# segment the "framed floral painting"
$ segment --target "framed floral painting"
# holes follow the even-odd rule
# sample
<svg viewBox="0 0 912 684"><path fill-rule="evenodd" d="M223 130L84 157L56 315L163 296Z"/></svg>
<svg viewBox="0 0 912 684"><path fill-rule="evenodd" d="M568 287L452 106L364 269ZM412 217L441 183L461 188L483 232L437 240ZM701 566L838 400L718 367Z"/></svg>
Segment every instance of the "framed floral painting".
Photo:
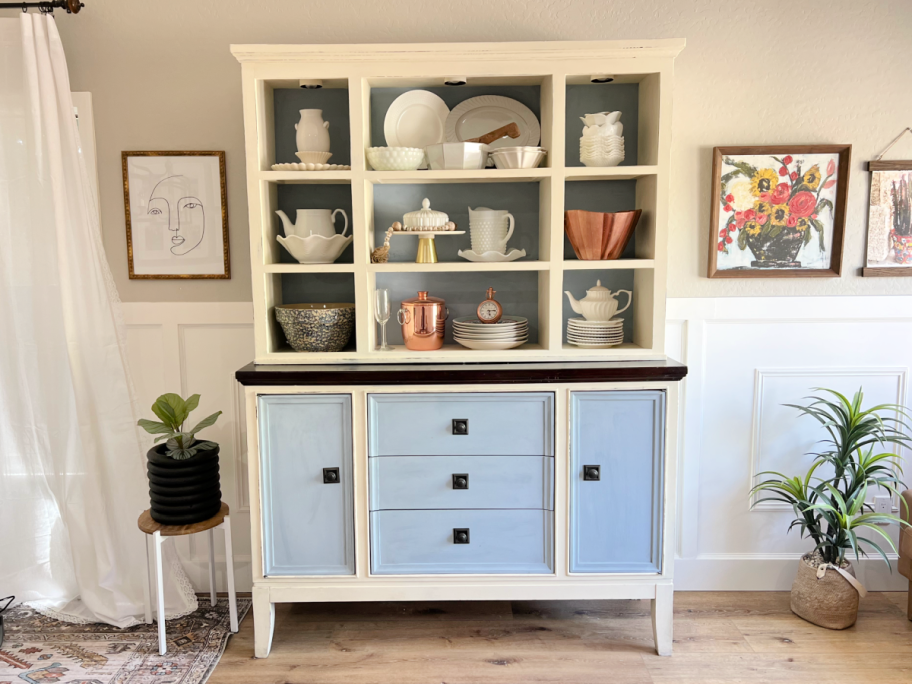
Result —
<svg viewBox="0 0 912 684"><path fill-rule="evenodd" d="M837 277L841 275L851 145L811 145L802 146L714 147L708 277Z"/></svg>

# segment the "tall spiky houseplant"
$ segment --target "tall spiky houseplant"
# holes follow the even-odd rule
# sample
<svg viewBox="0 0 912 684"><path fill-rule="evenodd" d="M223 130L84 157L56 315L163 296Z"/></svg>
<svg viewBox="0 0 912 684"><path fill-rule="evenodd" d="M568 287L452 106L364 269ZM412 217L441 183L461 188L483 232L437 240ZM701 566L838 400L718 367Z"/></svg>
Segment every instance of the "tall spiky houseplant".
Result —
<svg viewBox="0 0 912 684"><path fill-rule="evenodd" d="M893 404L882 404L866 409L862 407L863 393L860 388L851 400L834 390L815 388L824 396L812 396L807 406L788 404L802 414L816 419L830 436L822 442L824 450L813 454L814 460L804 477L789 477L779 472L767 471L759 476L773 476L758 483L750 493L762 495L753 505L766 501L784 502L790 505L796 516L787 529L798 527L802 537L810 537L816 546L802 558L798 577L792 591L792 610L801 616L823 626L841 628L855 623L858 594L849 581L843 580L850 589L840 592L833 587L844 589L839 571L832 573L828 584L818 587L801 579L808 574L805 565L821 580L820 566L829 565L844 572L853 572L846 556L850 551L857 560L875 550L890 566L887 550L896 551L893 541L881 525L908 525L893 514L875 512L867 497L870 492L883 491L900 498L902 462L896 451L912 445L904 407ZM824 605L841 597L854 598L854 610L840 611L838 606ZM831 596L816 597L814 592L825 587ZM821 614L834 611L841 615L814 619Z"/></svg>

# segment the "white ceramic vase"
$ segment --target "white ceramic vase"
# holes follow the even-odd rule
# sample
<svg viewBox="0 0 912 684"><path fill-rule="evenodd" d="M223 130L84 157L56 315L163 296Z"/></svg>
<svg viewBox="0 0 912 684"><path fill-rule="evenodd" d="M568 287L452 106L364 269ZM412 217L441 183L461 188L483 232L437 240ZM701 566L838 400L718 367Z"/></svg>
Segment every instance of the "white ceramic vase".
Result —
<svg viewBox="0 0 912 684"><path fill-rule="evenodd" d="M300 121L295 124L296 134L296 143L298 152L330 152L329 122L323 120L321 109L301 109L300 114Z"/></svg>

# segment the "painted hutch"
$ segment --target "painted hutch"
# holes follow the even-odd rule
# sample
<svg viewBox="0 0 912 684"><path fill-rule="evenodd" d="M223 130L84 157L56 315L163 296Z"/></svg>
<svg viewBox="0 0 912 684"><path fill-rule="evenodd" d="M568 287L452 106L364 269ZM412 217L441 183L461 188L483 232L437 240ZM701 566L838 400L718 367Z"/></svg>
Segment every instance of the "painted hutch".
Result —
<svg viewBox="0 0 912 684"><path fill-rule="evenodd" d="M664 355L669 169L673 64L684 40L377 45L232 45L242 68L256 359L236 374L246 390L256 656L269 655L276 603L318 601L651 598L657 652L671 654L678 386L687 369ZM546 160L536 169L373 171L366 162L365 148L385 144L383 120L391 101L410 89L431 90L452 107L471 96L500 95L520 100L537 115ZM519 348L500 351L469 350L454 342L449 326L442 350L413 352L403 347L398 326L390 322L391 351L380 352L371 303L378 287L390 289L394 307L420 290L445 299L451 318L471 314L492 286L505 312L529 318L529 340ZM415 240L393 240L388 263L370 263L390 224L419 207L424 197L466 229L470 205L507 209L517 218L511 245L525 249L527 258L505 263L474 263L457 257L469 235L437 240L438 263L415 263ZM351 218L354 241L333 264L298 264L276 242L283 229L275 211L344 208ZM355 329L350 344L340 352L293 352L275 319L276 304L349 301L355 303ZM598 279L608 288L632 290L634 302L624 314L624 344L606 349L583 349L564 342L567 319L574 316L564 291L581 298ZM609 261L578 261L563 231L564 210L618 211L638 208L644 213L623 257ZM627 159L618 167L590 168L580 164L578 144L584 113L622 110ZM309 171L272 170L276 163L295 163L295 121L302 108L321 108L330 128L332 162L351 170ZM443 84L456 73L467 80L461 87ZM301 88L301 80L322 82L321 89Z"/></svg>

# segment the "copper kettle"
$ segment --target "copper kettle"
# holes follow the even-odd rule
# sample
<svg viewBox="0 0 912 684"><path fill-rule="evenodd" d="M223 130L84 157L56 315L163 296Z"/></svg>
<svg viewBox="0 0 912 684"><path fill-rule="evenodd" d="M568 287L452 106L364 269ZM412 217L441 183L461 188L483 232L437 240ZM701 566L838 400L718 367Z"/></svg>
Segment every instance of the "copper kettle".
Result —
<svg viewBox="0 0 912 684"><path fill-rule="evenodd" d="M445 329L445 322L448 316L448 311L442 298L430 297L426 291L419 291L417 297L402 301L401 307L397 313L397 319L401 326L404 343L407 349L417 351L427 351L440 349L443 344Z"/></svg>

